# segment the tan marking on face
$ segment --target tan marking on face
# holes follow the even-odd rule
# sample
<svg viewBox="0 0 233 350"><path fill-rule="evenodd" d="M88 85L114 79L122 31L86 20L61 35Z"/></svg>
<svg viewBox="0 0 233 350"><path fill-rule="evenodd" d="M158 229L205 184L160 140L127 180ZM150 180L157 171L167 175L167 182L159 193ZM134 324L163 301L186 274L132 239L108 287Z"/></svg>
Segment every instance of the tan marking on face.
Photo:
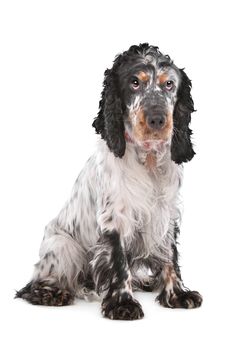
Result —
<svg viewBox="0 0 233 350"><path fill-rule="evenodd" d="M168 114L166 118L166 122L164 126L161 130L154 130L148 127L146 120L146 117L143 110L140 107L138 110L133 112L129 117L131 122L132 128L133 137L139 141L154 140L164 140L164 141L168 140L172 133L173 127L173 117L171 113Z"/></svg>
<svg viewBox="0 0 233 350"><path fill-rule="evenodd" d="M167 73L163 73L159 75L158 74L157 83L158 84L162 85L168 80L168 76Z"/></svg>
<svg viewBox="0 0 233 350"><path fill-rule="evenodd" d="M145 82L149 81L150 78L148 74L142 71L138 74L138 78L143 82Z"/></svg>
<svg viewBox="0 0 233 350"><path fill-rule="evenodd" d="M139 110L135 111L134 110L133 116L130 117L131 121L134 119L134 121L132 123L132 130L134 138L140 141L146 140L145 139L145 135L149 135L150 132L146 122L146 118L144 112L140 107ZM136 117L135 116L136 114ZM135 119L136 118L136 121Z"/></svg>

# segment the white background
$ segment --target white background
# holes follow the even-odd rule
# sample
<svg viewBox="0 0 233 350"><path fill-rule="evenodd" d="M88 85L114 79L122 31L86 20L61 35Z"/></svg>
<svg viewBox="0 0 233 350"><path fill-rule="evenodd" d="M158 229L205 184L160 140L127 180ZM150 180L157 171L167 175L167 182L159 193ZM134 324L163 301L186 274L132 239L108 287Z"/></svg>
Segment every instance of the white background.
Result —
<svg viewBox="0 0 233 350"><path fill-rule="evenodd" d="M1 283L0 311L1 323L0 349L118 349L122 348L141 349L232 349L232 229L232 117L233 56L232 51L232 13L229 1L119 1L9 1L0 2L0 153L1 249L0 253ZM180 240L181 264L185 284L191 288L199 290L204 296L203 306L196 310L170 310L161 307L154 302L154 294L137 293L145 313L144 320L131 322L111 321L102 318L99 304L80 301L75 305L62 308L37 307L13 298L15 292L29 281L34 263L38 261L38 252L45 224L56 215L68 197L74 181L85 162L94 150L96 138L91 123L97 112L104 70L111 65L114 56L132 45L142 42L148 42L159 47L162 52L171 56L179 67L185 67L187 73L193 82L193 96L197 111L193 116L194 143L197 154L193 161L185 166L185 179L183 188L184 206L184 216Z"/></svg>

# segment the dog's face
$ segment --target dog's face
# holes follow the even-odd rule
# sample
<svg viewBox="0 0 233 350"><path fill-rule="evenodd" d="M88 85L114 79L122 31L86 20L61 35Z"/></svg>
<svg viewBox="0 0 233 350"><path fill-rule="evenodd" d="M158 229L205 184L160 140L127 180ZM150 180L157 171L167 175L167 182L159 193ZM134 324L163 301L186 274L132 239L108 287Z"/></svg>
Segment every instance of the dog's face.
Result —
<svg viewBox="0 0 233 350"><path fill-rule="evenodd" d="M127 51L117 57L114 62L112 69L105 72L104 89L102 93L102 98L100 102L100 110L98 115L93 124L97 133L101 133L102 138L105 139L110 149L116 156L123 157L125 150L126 140L129 140L146 151L155 150L162 144L170 144L171 150L171 157L177 164L192 159L194 153L190 139L191 131L188 126L191 119L191 114L194 110L192 98L190 93L191 87L191 83L184 71L177 68L168 56L161 54L157 47L142 44L138 46L133 46Z"/></svg>
<svg viewBox="0 0 233 350"><path fill-rule="evenodd" d="M118 82L119 92L124 105L124 121L126 133L126 137L128 137L139 146L146 150L154 149L159 144L171 142L173 130L173 114L175 105L177 98L177 93L180 81L180 76L179 71L169 59L163 56L148 54L143 57L137 57L119 68L118 73Z"/></svg>

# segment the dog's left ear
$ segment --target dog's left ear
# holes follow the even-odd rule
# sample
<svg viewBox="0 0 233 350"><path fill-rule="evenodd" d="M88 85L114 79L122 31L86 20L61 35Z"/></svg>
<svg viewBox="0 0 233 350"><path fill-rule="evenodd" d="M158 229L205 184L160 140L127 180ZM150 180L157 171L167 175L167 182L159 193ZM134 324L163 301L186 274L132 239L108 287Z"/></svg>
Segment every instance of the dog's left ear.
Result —
<svg viewBox="0 0 233 350"><path fill-rule="evenodd" d="M106 141L109 148L114 154L116 156L121 158L124 154L126 145L124 133L125 128L124 127L123 115L121 99L120 98L117 83L116 67L118 63L120 58L118 57L115 62L112 69L107 69L105 72L105 76L103 86L104 87L102 92L101 99L99 103L99 112L92 125L95 129L97 134L101 134L101 137Z"/></svg>
<svg viewBox="0 0 233 350"><path fill-rule="evenodd" d="M191 89L192 85L190 80L185 73L181 68L180 73L181 77L181 81L180 86L178 91L177 100L174 110L173 116L174 130L172 139L171 150L171 156L172 160L179 164L186 162L191 160L195 154L192 144L191 140L192 130L188 127L191 120L191 113L194 112L194 106L193 101L191 95Z"/></svg>

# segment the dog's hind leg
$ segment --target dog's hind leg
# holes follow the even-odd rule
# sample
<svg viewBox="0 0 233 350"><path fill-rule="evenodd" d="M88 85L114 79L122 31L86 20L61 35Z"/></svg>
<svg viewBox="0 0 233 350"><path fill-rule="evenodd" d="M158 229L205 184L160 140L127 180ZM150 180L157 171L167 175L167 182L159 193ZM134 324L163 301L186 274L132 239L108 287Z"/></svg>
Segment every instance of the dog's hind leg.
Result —
<svg viewBox="0 0 233 350"><path fill-rule="evenodd" d="M53 306L61 306L71 304L74 300L78 287L78 279L79 275L82 271L85 259L84 257L84 253L77 241L72 238L69 234L54 226L47 228L44 238L41 245L40 254L40 261L35 266L32 280L23 288L16 293L16 297L22 298L33 304Z"/></svg>

